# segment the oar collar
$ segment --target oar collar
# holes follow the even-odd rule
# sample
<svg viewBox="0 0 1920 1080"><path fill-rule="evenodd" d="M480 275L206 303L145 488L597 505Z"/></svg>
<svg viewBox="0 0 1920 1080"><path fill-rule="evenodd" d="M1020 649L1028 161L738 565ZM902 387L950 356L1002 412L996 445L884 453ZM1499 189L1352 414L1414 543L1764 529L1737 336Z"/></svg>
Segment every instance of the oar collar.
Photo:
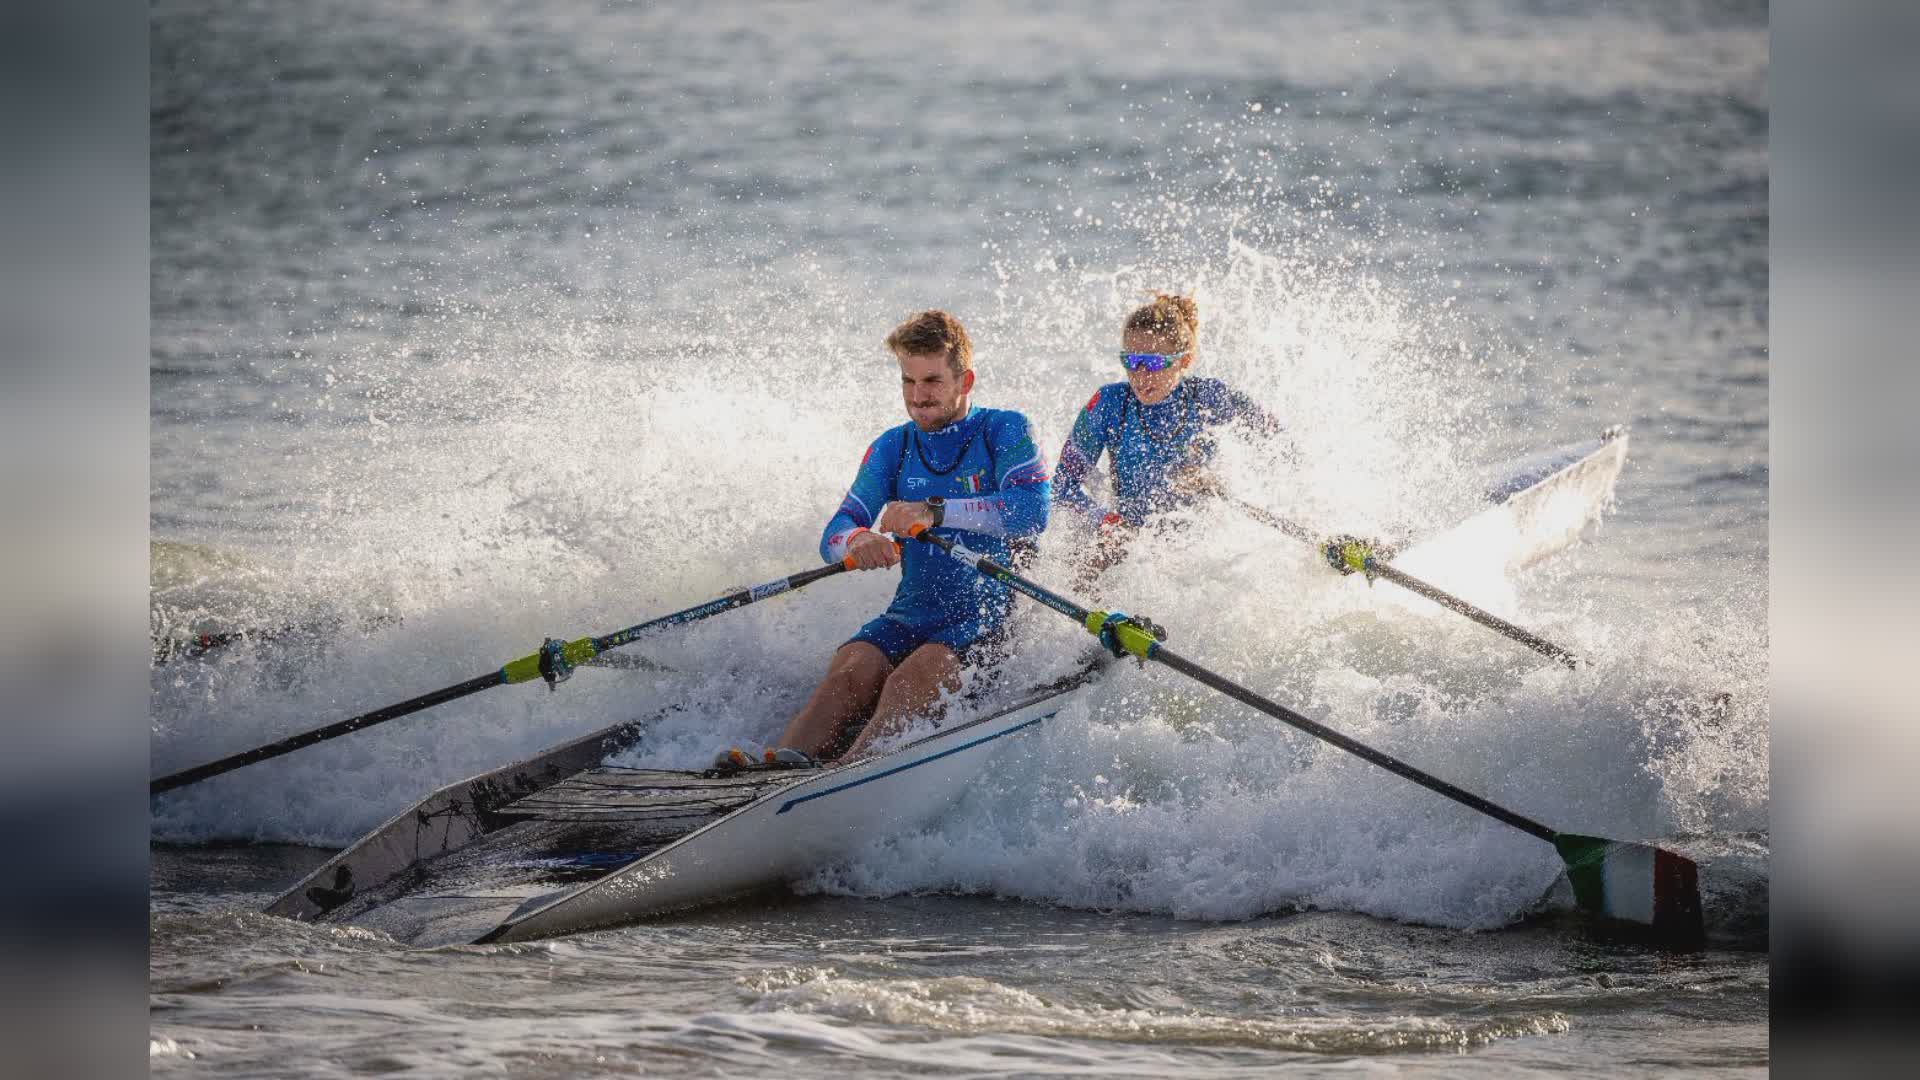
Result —
<svg viewBox="0 0 1920 1080"><path fill-rule="evenodd" d="M1144 663L1155 656L1167 635L1166 631L1145 617L1132 617L1123 612L1095 612L1088 613L1085 625L1089 632L1098 637L1102 645L1116 658L1131 654Z"/></svg>

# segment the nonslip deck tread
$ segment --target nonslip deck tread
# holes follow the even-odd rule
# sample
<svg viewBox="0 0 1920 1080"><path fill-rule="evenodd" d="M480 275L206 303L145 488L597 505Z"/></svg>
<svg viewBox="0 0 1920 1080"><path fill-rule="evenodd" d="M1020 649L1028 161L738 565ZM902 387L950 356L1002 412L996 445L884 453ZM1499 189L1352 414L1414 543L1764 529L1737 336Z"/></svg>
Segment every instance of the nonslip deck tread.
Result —
<svg viewBox="0 0 1920 1080"><path fill-rule="evenodd" d="M746 804L768 792L818 774L812 769L772 770L744 775L710 777L697 773L615 766L589 770L501 808L502 815L545 820L660 820L711 816Z"/></svg>

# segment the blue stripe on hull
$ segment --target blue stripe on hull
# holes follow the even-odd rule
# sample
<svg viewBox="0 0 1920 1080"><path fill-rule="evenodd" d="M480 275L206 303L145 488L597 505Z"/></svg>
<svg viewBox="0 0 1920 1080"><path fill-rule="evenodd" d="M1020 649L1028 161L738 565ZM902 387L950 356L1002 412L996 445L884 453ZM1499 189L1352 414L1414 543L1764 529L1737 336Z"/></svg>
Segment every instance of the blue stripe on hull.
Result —
<svg viewBox="0 0 1920 1080"><path fill-rule="evenodd" d="M784 814L795 807L808 801L821 798L885 778L969 749L1035 725L1056 715L1056 710L1020 724L933 755L818 792L806 795L783 804L775 815Z"/></svg>

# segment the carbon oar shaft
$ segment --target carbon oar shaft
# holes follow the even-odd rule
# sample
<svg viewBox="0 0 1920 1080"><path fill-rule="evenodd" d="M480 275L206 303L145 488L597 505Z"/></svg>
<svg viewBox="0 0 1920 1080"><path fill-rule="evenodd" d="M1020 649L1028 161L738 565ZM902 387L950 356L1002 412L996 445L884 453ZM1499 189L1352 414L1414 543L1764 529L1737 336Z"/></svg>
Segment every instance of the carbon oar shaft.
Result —
<svg viewBox="0 0 1920 1080"><path fill-rule="evenodd" d="M791 591L851 568L844 561L810 569L754 587L736 590L708 602L601 636L552 644L540 652L511 661L495 671L407 700L150 781L150 797L215 776L497 686L555 676L606 651L630 643L645 633L698 620Z"/></svg>
<svg viewBox="0 0 1920 1080"><path fill-rule="evenodd" d="M1409 574L1384 561L1384 556L1364 544L1359 546L1361 565L1341 568L1344 573L1354 569L1382 577L1557 661L1570 668L1578 668L1579 658L1571 651ZM1306 527L1251 503L1231 498L1227 500L1258 521L1323 550L1328 542Z"/></svg>
<svg viewBox="0 0 1920 1080"><path fill-rule="evenodd" d="M1565 864L1575 903L1596 917L1648 928L1662 946L1695 949L1705 940L1698 868L1692 860L1661 847L1555 830L1372 748L1207 669L1160 644L1160 635L1121 614L1087 610L980 555L917 526L911 533L988 576L1078 621L1110 648L1155 661L1251 707L1429 790L1550 844Z"/></svg>
<svg viewBox="0 0 1920 1080"><path fill-rule="evenodd" d="M1444 796L1551 843L1558 834L1550 828L1431 775L1296 712L1176 654L1146 633L1128 633L1128 626L1118 634L1121 644L1140 658L1158 661L1224 694ZM1096 615L1104 622L1105 613L1089 611L965 548L929 532L919 532L915 537L940 547L990 577L1073 618L1097 633L1093 620Z"/></svg>
<svg viewBox="0 0 1920 1080"><path fill-rule="evenodd" d="M1562 860L1578 906L1601 918L1651 929L1662 946L1694 950L1704 941L1703 904L1698 885L1698 867L1690 859L1653 845L1561 832L1440 779L1306 717L1168 650L1149 629L1125 616L1086 610L979 555L916 526L913 536L941 548L985 575L1076 619L1117 654L1122 650L1145 660L1156 660L1223 694L1454 801L1553 845Z"/></svg>
<svg viewBox="0 0 1920 1080"><path fill-rule="evenodd" d="M1367 570L1466 617L1561 663L1570 668L1577 668L1580 660L1574 653L1529 631L1408 574L1391 565L1370 557L1366 561Z"/></svg>
<svg viewBox="0 0 1920 1080"><path fill-rule="evenodd" d="M503 683L501 672L495 671L458 684L338 722L291 736L275 742L159 778L150 782L150 796L192 784L245 766L352 733L361 729L445 703Z"/></svg>
<svg viewBox="0 0 1920 1080"><path fill-rule="evenodd" d="M1223 677L1160 645L1152 651L1152 659L1176 670L1215 690L1448 798L1551 843L1559 834L1553 829L1416 768L1315 721Z"/></svg>

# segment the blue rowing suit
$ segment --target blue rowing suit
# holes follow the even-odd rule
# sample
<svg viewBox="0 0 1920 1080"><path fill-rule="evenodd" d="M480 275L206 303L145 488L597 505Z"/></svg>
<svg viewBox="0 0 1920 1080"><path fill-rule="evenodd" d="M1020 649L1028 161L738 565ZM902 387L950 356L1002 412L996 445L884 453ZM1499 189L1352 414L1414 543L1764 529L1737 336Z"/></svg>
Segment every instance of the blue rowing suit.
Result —
<svg viewBox="0 0 1920 1080"><path fill-rule="evenodd" d="M1052 492L1046 464L1024 415L1010 410L972 408L961 420L929 434L910 421L883 433L869 446L851 489L824 532L820 552L828 563L843 560L849 538L859 529L872 527L887 501L919 501L935 495L945 499L943 526L934 531L1006 566L1010 557L1009 540L1041 534L1048 520ZM874 643L895 666L922 644L939 642L966 660L974 646L990 644L1000 631L1012 606L1011 590L930 545L910 542L904 546L901 579L891 605L849 640Z"/></svg>
<svg viewBox="0 0 1920 1080"><path fill-rule="evenodd" d="M1136 527L1156 513L1175 508L1185 502L1170 482L1177 468L1209 464L1217 450L1214 429L1236 421L1255 435L1279 435L1285 427L1243 394L1216 379L1188 376L1162 401L1149 407L1141 404L1126 381L1100 387L1081 412L1061 453L1054 499L1088 517L1095 526L1114 516ZM1082 486L1103 452L1110 454L1114 505L1111 510L1091 497Z"/></svg>

